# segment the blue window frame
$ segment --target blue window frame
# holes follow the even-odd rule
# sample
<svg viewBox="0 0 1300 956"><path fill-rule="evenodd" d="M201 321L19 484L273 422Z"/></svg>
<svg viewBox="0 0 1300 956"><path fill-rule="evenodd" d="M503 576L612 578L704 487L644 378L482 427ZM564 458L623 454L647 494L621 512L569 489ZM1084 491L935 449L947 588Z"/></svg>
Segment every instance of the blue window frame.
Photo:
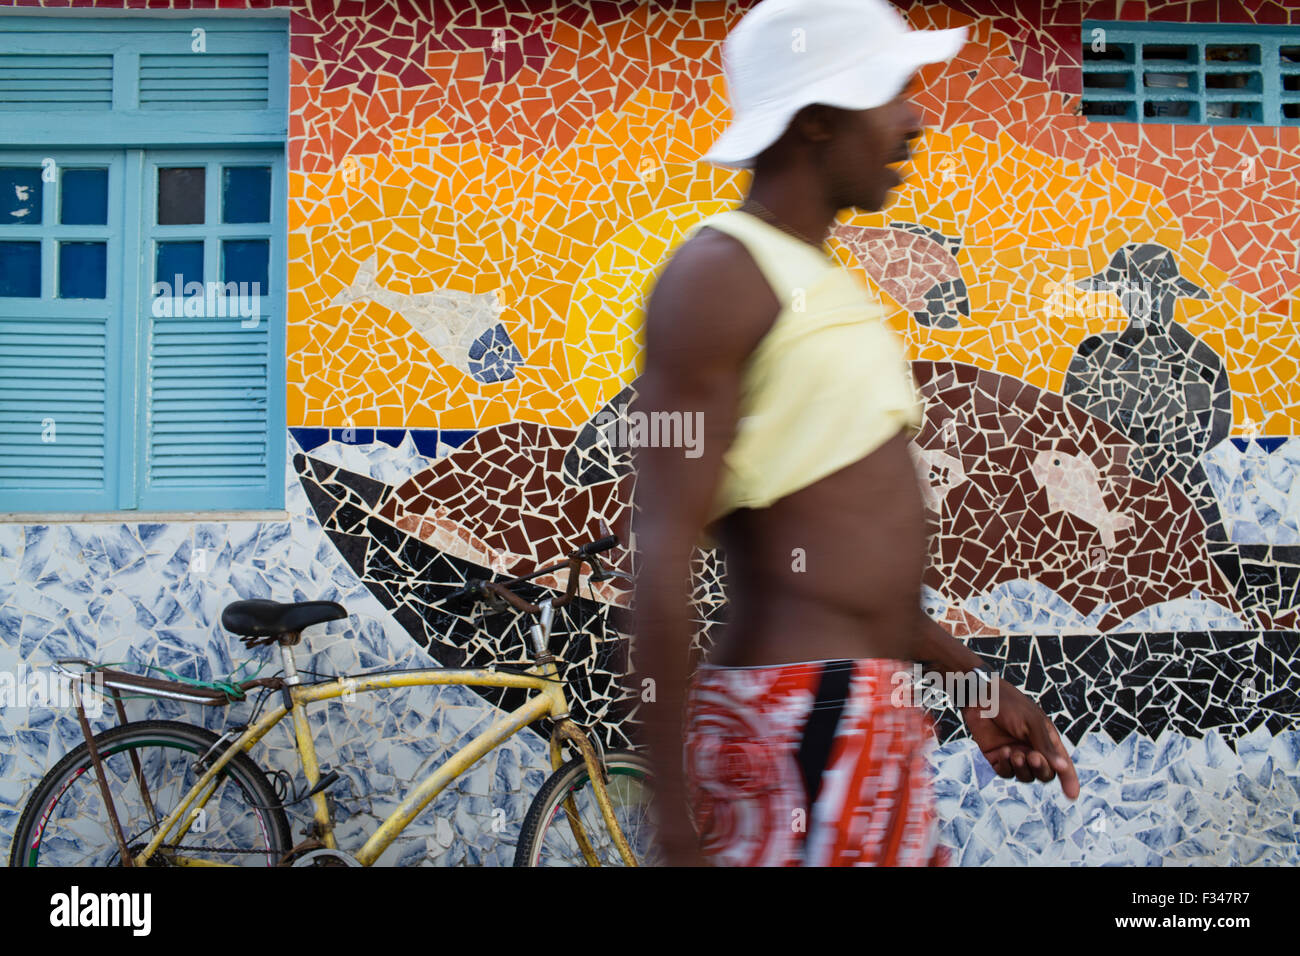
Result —
<svg viewBox="0 0 1300 956"><path fill-rule="evenodd" d="M1082 114L1093 120L1116 122L1291 126L1300 124L1300 27L1245 24L1187 24L1084 21L1082 32Z"/></svg>
<svg viewBox="0 0 1300 956"><path fill-rule="evenodd" d="M142 18L75 21L51 17L5 17L24 28L0 37L0 99L0 511L221 510L283 508L285 443L286 161L285 74L273 68L288 61L285 22ZM211 53L187 55L200 25Z"/></svg>

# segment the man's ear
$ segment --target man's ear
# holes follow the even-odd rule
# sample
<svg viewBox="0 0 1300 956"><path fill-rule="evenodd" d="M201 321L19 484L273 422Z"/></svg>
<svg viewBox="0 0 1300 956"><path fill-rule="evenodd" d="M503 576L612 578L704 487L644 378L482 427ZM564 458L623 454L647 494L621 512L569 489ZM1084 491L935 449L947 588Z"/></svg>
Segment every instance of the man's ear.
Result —
<svg viewBox="0 0 1300 956"><path fill-rule="evenodd" d="M835 107L819 103L805 105L797 111L791 121L790 128L795 129L810 142L822 142L833 138L843 120L844 111Z"/></svg>

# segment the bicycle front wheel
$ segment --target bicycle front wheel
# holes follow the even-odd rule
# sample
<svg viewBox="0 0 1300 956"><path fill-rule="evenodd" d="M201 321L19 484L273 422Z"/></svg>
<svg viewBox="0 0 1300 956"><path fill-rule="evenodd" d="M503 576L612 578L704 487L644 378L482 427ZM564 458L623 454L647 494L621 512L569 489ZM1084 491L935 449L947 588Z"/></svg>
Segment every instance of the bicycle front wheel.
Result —
<svg viewBox="0 0 1300 956"><path fill-rule="evenodd" d="M623 866L623 861L605 824L585 762L579 755L554 773L539 790L530 807L523 824L514 862L515 866L584 866L594 862L602 866ZM639 865L654 865L658 862L652 816L652 770L647 758L632 751L611 751L605 756L610 778L607 789L617 821Z"/></svg>
<svg viewBox="0 0 1300 956"><path fill-rule="evenodd" d="M205 729L173 721L142 721L104 731L94 737L113 807L129 850L137 854L149 844L162 822L206 771L202 758L215 759L222 751L213 749L220 738ZM213 792L178 843L165 841L151 858L148 865L275 865L290 846L290 829L279 798L265 775L245 752L236 755L209 786ZM10 866L118 866L123 861L88 746L84 743L64 757L37 785L18 823L10 855Z"/></svg>

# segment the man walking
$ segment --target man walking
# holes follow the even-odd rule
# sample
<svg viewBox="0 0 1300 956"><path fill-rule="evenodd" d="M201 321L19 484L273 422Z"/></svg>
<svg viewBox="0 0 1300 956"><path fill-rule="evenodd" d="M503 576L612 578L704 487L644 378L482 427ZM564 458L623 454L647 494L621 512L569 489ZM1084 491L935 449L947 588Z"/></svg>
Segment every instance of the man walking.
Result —
<svg viewBox="0 0 1300 956"><path fill-rule="evenodd" d="M823 242L840 209L880 210L902 178L894 169L922 130L907 90L918 67L956 55L965 30L912 31L886 0L763 0L744 17L724 43L723 60L734 121L704 159L754 173L744 204L700 223L662 270L646 306L644 370L637 385L641 410L703 414L704 436L698 458L671 448L638 448L635 528L639 552L635 615L637 676L654 678L657 699L640 708L656 773L660 842L669 864L769 865L918 864L942 862L923 752L933 733L922 709L899 705L895 688L914 660L993 691L993 708L961 707L970 733L997 774L1026 782L1058 779L1067 797L1077 797L1079 781L1059 735L1041 710L923 612L919 593L927 546L923 502L907 443L922 416L899 343L861 283L829 256ZM688 690L689 560L701 536L718 542L726 556L731 620Z"/></svg>

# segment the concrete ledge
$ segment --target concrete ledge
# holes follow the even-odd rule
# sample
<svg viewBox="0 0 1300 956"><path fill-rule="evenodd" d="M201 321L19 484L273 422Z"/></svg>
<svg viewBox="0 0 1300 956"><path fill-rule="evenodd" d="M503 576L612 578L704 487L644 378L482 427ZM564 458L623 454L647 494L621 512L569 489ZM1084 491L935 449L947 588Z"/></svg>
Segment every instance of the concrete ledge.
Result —
<svg viewBox="0 0 1300 956"><path fill-rule="evenodd" d="M177 523L192 522L196 523L262 521L287 521L292 516L285 510L262 510L258 511L171 512L140 512L132 511L76 513L60 512L38 513L0 513L0 524L23 524L34 525L80 523L130 524L135 523Z"/></svg>

